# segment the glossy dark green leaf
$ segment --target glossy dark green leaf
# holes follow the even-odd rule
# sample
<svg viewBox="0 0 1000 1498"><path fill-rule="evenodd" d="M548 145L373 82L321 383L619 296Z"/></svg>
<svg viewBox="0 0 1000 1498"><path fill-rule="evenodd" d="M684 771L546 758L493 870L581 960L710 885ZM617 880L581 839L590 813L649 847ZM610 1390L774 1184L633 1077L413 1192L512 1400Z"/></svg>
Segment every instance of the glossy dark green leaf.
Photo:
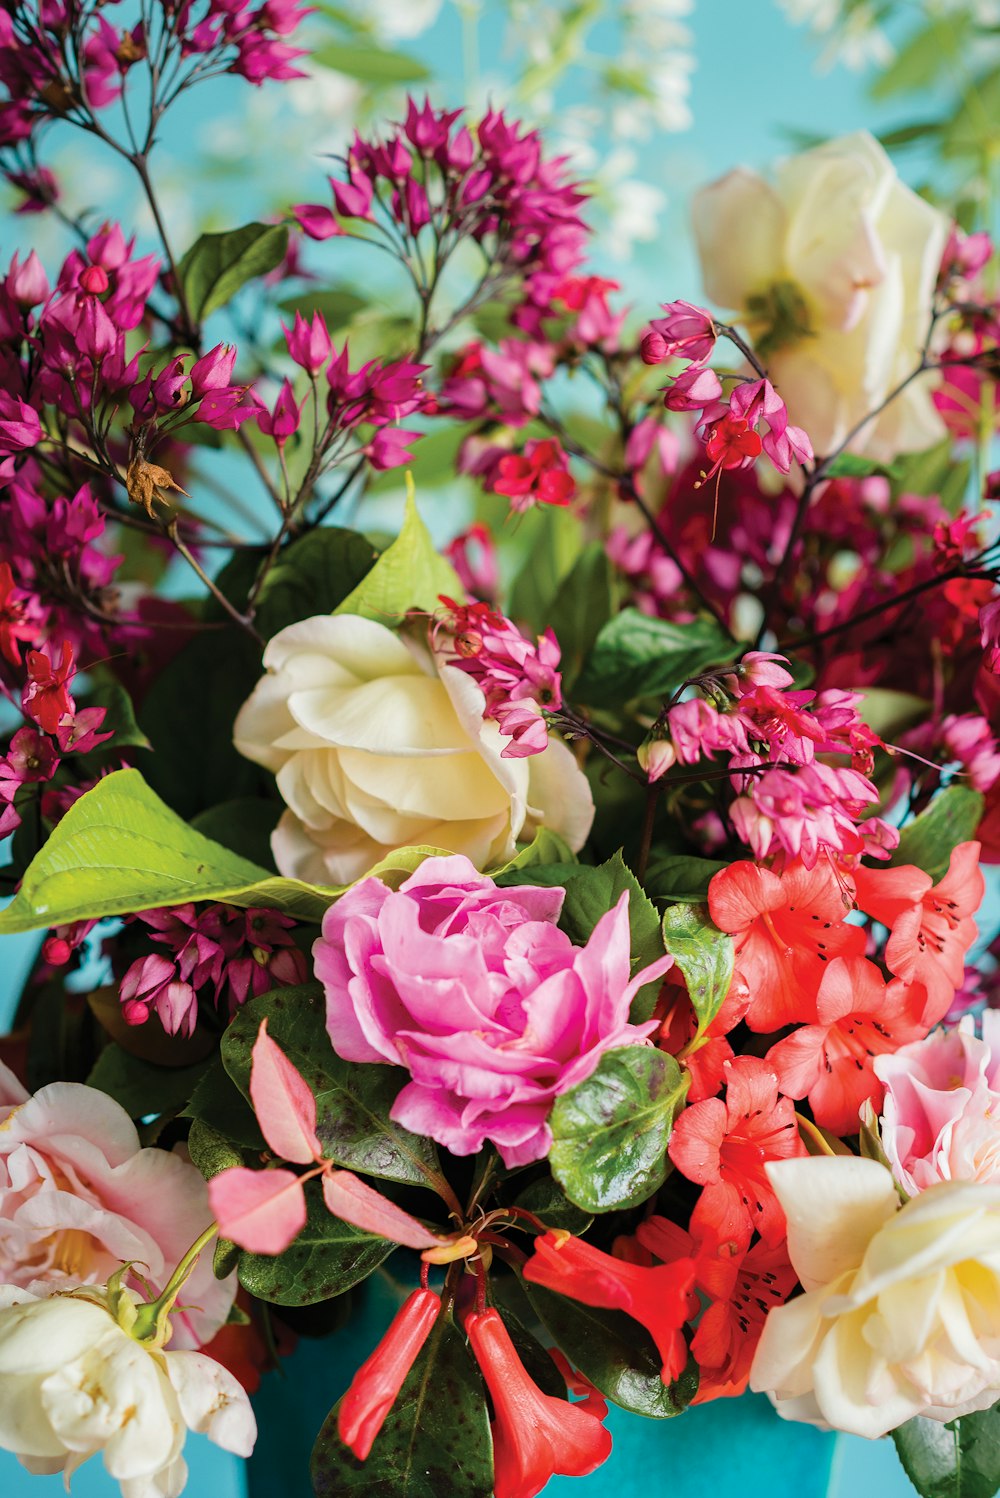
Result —
<svg viewBox="0 0 1000 1498"><path fill-rule="evenodd" d="M682 903L704 903L707 899L710 882L714 875L727 867L727 863L686 855L664 855L651 862L644 884L647 893L653 898Z"/></svg>
<svg viewBox="0 0 1000 1498"><path fill-rule="evenodd" d="M389 1119L389 1112L399 1090L407 1078L402 1068L345 1062L334 1052L325 1028L325 1002L319 984L277 990L249 1001L238 1013L223 1037L221 1053L227 1072L248 1097L251 1055L262 1018L268 1018L268 1033L304 1077L317 1099L317 1132L325 1156L343 1167L379 1178L414 1185L432 1185L440 1173L434 1142L409 1132Z"/></svg>
<svg viewBox="0 0 1000 1498"><path fill-rule="evenodd" d="M675 1115L683 1102L689 1081L673 1057L652 1047L628 1046L605 1052L593 1074L575 1087L557 1097L549 1120L554 1141L548 1158L553 1174L572 1202L588 1212L598 1213L641 1204L648 1199L665 1180L670 1168L666 1151Z"/></svg>
<svg viewBox="0 0 1000 1498"><path fill-rule="evenodd" d="M661 1419L681 1414L697 1391L697 1372L692 1362L676 1382L665 1386L661 1378L661 1360L653 1342L640 1324L622 1312L586 1306L525 1281L523 1287L548 1332L570 1360L608 1399L622 1408L647 1417Z"/></svg>
<svg viewBox="0 0 1000 1498"><path fill-rule="evenodd" d="M179 281L184 290L188 311L198 324L213 311L225 305L246 282L269 272L279 265L287 251L288 229L282 225L252 223L229 231L202 235L183 257L178 268Z"/></svg>
<svg viewBox="0 0 1000 1498"><path fill-rule="evenodd" d="M578 1236L584 1233L593 1221L593 1214L584 1211L569 1200L559 1183L547 1174L526 1187L514 1198L514 1205L534 1213L546 1228L567 1231Z"/></svg>
<svg viewBox="0 0 1000 1498"><path fill-rule="evenodd" d="M622 611L601 629L574 689L578 700L607 706L640 697L663 698L679 688L684 681L711 667L731 661L739 649L720 626L710 619L676 623L648 616L631 607Z"/></svg>
<svg viewBox="0 0 1000 1498"><path fill-rule="evenodd" d="M104 1092L117 1101L133 1119L150 1115L177 1112L187 1104L207 1068L206 1061L180 1067L159 1066L131 1054L112 1042L103 1049L87 1079L87 1084Z"/></svg>
<svg viewBox="0 0 1000 1498"><path fill-rule="evenodd" d="M1000 1405L986 1411L965 1416L947 1425L921 1417L910 1420L891 1433L902 1464L918 1493L924 1498L993 1498L1000 1489L1000 1409Z"/></svg>
<svg viewBox="0 0 1000 1498"><path fill-rule="evenodd" d="M396 1248L397 1244L364 1232L330 1213L324 1202L319 1181L309 1181L305 1187L307 1206L307 1223L288 1248L276 1256L241 1252L238 1267L240 1283L252 1294L263 1300L283 1305L311 1305L340 1294L368 1277Z"/></svg>
<svg viewBox="0 0 1000 1498"><path fill-rule="evenodd" d="M259 597L255 618L256 625L264 637L269 639L284 627L303 619L330 613L354 590L375 564L378 553L367 539L355 531L333 527L321 527L309 532L286 548L268 575Z"/></svg>
<svg viewBox="0 0 1000 1498"><path fill-rule="evenodd" d="M947 872L952 851L958 844L973 839L983 812L984 798L980 793L962 785L953 785L938 793L928 808L902 830L899 843L890 860L892 867L912 863L931 877L934 883L939 882Z"/></svg>
<svg viewBox="0 0 1000 1498"><path fill-rule="evenodd" d="M734 963L734 946L732 937L720 931L711 920L706 906L691 904L678 904L666 909L663 920L663 937L665 945L683 974L690 998L702 1031L714 1019L727 995L732 979Z"/></svg>
<svg viewBox="0 0 1000 1498"><path fill-rule="evenodd" d="M364 1462L358 1461L344 1445L337 1431L338 1405L329 1413L313 1448L311 1471L316 1498L491 1498L493 1490L492 1444L483 1381L462 1336L449 1317L440 1317L429 1335Z"/></svg>

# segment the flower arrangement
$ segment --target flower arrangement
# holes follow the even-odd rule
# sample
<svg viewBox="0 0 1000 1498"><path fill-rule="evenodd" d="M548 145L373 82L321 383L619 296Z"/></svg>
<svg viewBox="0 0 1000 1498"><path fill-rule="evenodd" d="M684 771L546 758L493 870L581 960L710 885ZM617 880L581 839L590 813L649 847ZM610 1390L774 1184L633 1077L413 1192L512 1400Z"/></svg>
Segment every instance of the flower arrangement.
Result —
<svg viewBox="0 0 1000 1498"><path fill-rule="evenodd" d="M47 932L0 1062L0 1443L34 1472L67 1474L98 1452L128 1498L181 1493L187 1429L247 1456L256 1432L248 1397L294 1336L392 1260L407 1284L394 1319L316 1435L314 1491L413 1495L404 1454L454 1498L533 1498L554 1474L586 1476L609 1457L608 1401L655 1420L756 1389L786 1418L895 1442L924 1498L943 1498L968 1452L989 1493L1000 1487L1000 1031L982 865L1000 860L1000 559L989 510L1000 331L993 246L903 185L882 146L865 133L806 149L765 179L737 170L697 195L693 213L709 308L681 299L632 315L588 260L587 188L535 131L496 107L479 116L410 97L402 118L353 136L321 200L178 246L161 210L149 158L181 95L224 71L256 85L297 76L299 5L149 4L125 27L116 8L13 0L0 16L0 166L28 211L62 215L75 242L59 266L16 254L0 283L0 680L11 724L0 766L0 832L12 838L0 932ZM96 137L139 181L160 243L147 254L121 224L74 221L39 150L54 120ZM409 315L371 338L334 288L345 257L378 253L405 279ZM259 539L219 523L206 496L239 483L268 507ZM405 488L389 534L352 523L361 497ZM251 305L240 349L207 330Z"/></svg>

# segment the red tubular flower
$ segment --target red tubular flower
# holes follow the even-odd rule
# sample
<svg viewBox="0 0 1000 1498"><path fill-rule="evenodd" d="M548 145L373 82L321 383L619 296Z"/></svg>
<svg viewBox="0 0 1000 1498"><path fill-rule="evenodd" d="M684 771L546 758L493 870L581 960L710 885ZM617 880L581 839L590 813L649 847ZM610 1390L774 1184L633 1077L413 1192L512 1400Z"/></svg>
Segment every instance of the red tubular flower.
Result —
<svg viewBox="0 0 1000 1498"><path fill-rule="evenodd" d="M553 1475L584 1476L594 1471L610 1455L612 1440L599 1415L586 1408L543 1393L526 1372L498 1312L494 1308L468 1316L464 1325L492 1399L495 1413L491 1425L494 1449L494 1498L535 1498Z"/></svg>
<svg viewBox="0 0 1000 1498"><path fill-rule="evenodd" d="M665 1384L679 1377L687 1362L687 1347L681 1328L692 1312L691 1292L694 1280L694 1262L683 1258L670 1265L652 1268L626 1263L574 1237L549 1231L535 1241L534 1254L524 1267L524 1279L591 1306L623 1310L647 1329L658 1348L663 1364L661 1376Z"/></svg>
<svg viewBox="0 0 1000 1498"><path fill-rule="evenodd" d="M371 1355L358 1369L340 1403L338 1413L338 1431L342 1440L359 1460L366 1460L377 1436L436 1320L441 1308L440 1297L431 1289L418 1289L411 1294L399 1309L385 1334Z"/></svg>

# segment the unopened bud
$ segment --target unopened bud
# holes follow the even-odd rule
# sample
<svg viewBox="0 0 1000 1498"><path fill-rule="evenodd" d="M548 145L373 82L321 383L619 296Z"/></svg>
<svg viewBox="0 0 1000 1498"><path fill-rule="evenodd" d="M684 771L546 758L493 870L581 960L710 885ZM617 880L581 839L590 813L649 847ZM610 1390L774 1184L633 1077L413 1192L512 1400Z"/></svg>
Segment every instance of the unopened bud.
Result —
<svg viewBox="0 0 1000 1498"><path fill-rule="evenodd" d="M657 781L676 763L677 755L671 740L654 730L645 739L636 752L637 761L650 783Z"/></svg>
<svg viewBox="0 0 1000 1498"><path fill-rule="evenodd" d="M107 273L102 267L95 265L89 265L79 274L79 285L84 292L94 295L100 295L107 291L110 283Z"/></svg>

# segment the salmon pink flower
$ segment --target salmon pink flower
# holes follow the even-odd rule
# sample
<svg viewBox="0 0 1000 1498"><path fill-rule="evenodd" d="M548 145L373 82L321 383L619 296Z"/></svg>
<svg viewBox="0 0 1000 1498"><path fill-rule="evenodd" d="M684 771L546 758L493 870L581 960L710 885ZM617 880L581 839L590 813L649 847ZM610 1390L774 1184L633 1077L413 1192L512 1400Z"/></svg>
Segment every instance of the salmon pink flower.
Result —
<svg viewBox="0 0 1000 1498"><path fill-rule="evenodd" d="M365 1460L395 1401L441 1310L440 1296L435 1292L424 1287L411 1293L396 1313L387 1331L373 1352L357 1370L338 1407L337 1417L338 1431L342 1440L359 1460Z"/></svg>
<svg viewBox="0 0 1000 1498"><path fill-rule="evenodd" d="M497 1309L490 1309L467 1316L465 1326L474 1353L493 1401L494 1415L491 1425L494 1450L494 1498L534 1498L554 1475L584 1476L594 1471L610 1455L612 1440L591 1400L577 1405L543 1393L526 1372Z"/></svg>
<svg viewBox="0 0 1000 1498"><path fill-rule="evenodd" d="M747 1021L751 1029L767 1033L794 1022L813 1019L816 997L826 964L835 957L861 956L865 949L864 931L845 922L844 885L828 863L818 863L812 870L797 861L779 874L749 861L740 861L714 875L709 888L709 909L714 924L734 937L735 961L750 990L751 998Z"/></svg>
<svg viewBox="0 0 1000 1498"><path fill-rule="evenodd" d="M697 1306L691 1294L694 1278L694 1263L684 1257L669 1265L652 1268L628 1262L605 1253L579 1238L551 1231L535 1240L533 1255L523 1267L524 1279L589 1306L621 1310L646 1327L659 1352L662 1362L661 1377L665 1384L679 1378L687 1361L687 1347L682 1328Z"/></svg>
<svg viewBox="0 0 1000 1498"><path fill-rule="evenodd" d="M779 1243L784 1234L784 1218L765 1173L766 1162L804 1154L790 1099L779 1096L777 1074L765 1060L744 1055L728 1064L726 1100L711 1098L686 1108L676 1121L668 1147L671 1160L688 1179L705 1187L695 1212L698 1227L720 1239L748 1243L754 1227L769 1244Z"/></svg>
<svg viewBox="0 0 1000 1498"><path fill-rule="evenodd" d="M980 843L967 841L953 848L947 874L937 885L920 869L909 864L881 871L860 867L855 872L858 906L891 931L884 957L890 971L909 985L924 985L927 1002L920 1017L924 1031L942 1020L963 980L965 956L979 930L972 917L982 901L985 885L979 865Z"/></svg>
<svg viewBox="0 0 1000 1498"><path fill-rule="evenodd" d="M782 1092L793 1098L808 1097L816 1122L840 1136L858 1131L859 1110L866 1100L881 1101L882 1087L873 1068L873 1058L915 1038L922 1030L911 1014L912 996L902 982L886 984L877 966L862 957L836 958L827 966L817 997L817 1023L804 1025L769 1049L767 1060L776 1072Z"/></svg>

